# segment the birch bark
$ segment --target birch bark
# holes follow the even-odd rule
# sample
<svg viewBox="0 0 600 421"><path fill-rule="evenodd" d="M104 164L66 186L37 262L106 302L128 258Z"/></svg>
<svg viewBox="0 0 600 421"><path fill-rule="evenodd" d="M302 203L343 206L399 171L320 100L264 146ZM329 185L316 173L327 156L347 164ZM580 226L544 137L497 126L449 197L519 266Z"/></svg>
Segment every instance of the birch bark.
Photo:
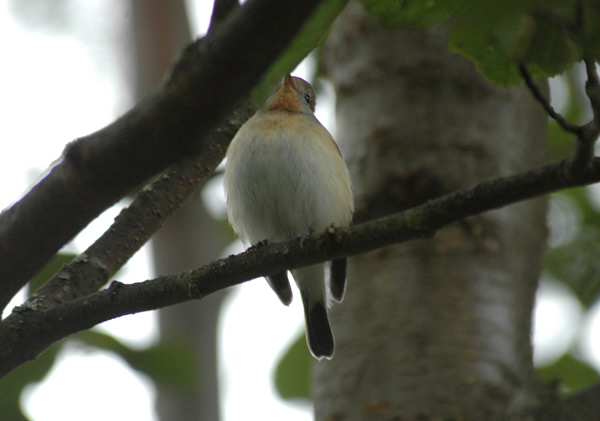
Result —
<svg viewBox="0 0 600 421"><path fill-rule="evenodd" d="M532 311L546 236L546 201L537 199L483 214L442 230L433 238L396 245L350 260L348 289L344 303L332 309L332 324L336 339L335 359L316 364L313 386L316 420L460 419L464 420L525 419L538 404L540 388L533 369L530 334ZM484 179L511 174L544 162L546 117L523 86L503 90L484 80L469 61L447 50L447 31L442 27L421 31L385 27L352 2L336 22L322 53L323 68L336 87L337 97L338 142L352 175L356 199L358 222L407 208L441 194L469 187Z"/></svg>

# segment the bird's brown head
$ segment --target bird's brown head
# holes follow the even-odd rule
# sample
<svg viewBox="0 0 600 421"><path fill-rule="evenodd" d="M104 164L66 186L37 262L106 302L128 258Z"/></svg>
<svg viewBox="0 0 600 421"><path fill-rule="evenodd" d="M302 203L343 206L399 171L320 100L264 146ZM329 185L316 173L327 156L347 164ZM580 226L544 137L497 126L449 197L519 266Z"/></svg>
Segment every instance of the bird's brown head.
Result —
<svg viewBox="0 0 600 421"><path fill-rule="evenodd" d="M281 111L296 112L313 113L316 105L316 95L314 90L310 84L302 79L297 77L293 77L288 73L284 79L283 84L268 101L267 106L267 111Z"/></svg>

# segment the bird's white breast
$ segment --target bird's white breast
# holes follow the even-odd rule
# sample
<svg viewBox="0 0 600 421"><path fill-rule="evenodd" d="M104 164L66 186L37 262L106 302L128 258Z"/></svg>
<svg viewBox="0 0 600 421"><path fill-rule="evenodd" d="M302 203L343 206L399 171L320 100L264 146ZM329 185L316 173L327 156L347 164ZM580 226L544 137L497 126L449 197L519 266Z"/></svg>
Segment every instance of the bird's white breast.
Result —
<svg viewBox="0 0 600 421"><path fill-rule="evenodd" d="M275 241L287 240L313 229L319 231L330 225L343 226L350 224L353 210L353 200L348 172L332 138L314 117L298 113L270 112L256 115L243 126L233 139L228 151L225 178L228 214L232 227L245 242L253 244L264 239Z"/></svg>

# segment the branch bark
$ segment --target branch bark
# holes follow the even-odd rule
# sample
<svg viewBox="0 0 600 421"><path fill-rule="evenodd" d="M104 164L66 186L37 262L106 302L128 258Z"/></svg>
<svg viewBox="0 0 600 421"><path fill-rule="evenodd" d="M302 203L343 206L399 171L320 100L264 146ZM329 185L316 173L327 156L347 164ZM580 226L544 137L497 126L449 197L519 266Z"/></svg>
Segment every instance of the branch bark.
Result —
<svg viewBox="0 0 600 421"><path fill-rule="evenodd" d="M66 149L62 161L20 201L0 215L0 308L4 308L17 291L68 241L101 212L138 185L177 161L195 154L207 146L201 139L247 94L290 41L318 4L318 0L291 2L280 0L251 0L234 12L222 27L187 47L164 82L156 92L112 124L97 132L73 142Z"/></svg>
<svg viewBox="0 0 600 421"><path fill-rule="evenodd" d="M123 210L109 229L75 260L63 268L47 282L28 300L26 304L39 310L46 309L95 292L105 284L151 237L162 225L167 218L184 204L191 194L206 182L224 157L228 143L239 128L254 111L247 100L233 112L228 119L209 135L208 142L210 146L194 159L183 161L172 166L155 181L142 190L127 209Z"/></svg>
<svg viewBox="0 0 600 421"><path fill-rule="evenodd" d="M403 212L354 226L349 229L330 229L326 232L297 238L291 242L271 244L252 248L241 254L216 261L194 270L129 285L113 282L109 288L71 301L59 306L41 310L29 305L18 307L0 325L0 376L3 376L19 365L34 358L53 342L107 320L128 314L151 310L207 296L212 293L257 277L311 264L359 254L392 244L434 235L440 228L474 215L513 203L553 192L561 189L600 182L600 158L593 158L588 172L575 176L569 171L569 159L515 175L483 182L470 189L445 195Z"/></svg>

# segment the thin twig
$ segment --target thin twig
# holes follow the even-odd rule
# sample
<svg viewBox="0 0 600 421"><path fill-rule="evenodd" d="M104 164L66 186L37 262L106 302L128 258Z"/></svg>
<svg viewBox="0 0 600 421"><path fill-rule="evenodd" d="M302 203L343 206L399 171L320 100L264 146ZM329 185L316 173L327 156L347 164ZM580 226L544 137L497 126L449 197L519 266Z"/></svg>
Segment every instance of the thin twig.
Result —
<svg viewBox="0 0 600 421"><path fill-rule="evenodd" d="M584 59L587 75L587 80L585 86L585 91L590 103L592 109L593 117L590 121L581 127L577 137L577 141L571 163L571 170L576 174L589 170L590 164L594 156L594 146L600 132L600 82L596 70L596 66L594 60Z"/></svg>
<svg viewBox="0 0 600 421"><path fill-rule="evenodd" d="M519 65L520 72L526 84L538 102L542 105L549 116L553 119L566 131L574 134L579 137L581 129L581 127L571 123L563 117L560 113L556 112L552 106L536 84L527 70L524 65Z"/></svg>
<svg viewBox="0 0 600 421"><path fill-rule="evenodd" d="M555 111L547 99L533 81L529 73L523 64L519 66L520 71L524 79L526 84L536 99L544 108L549 116L553 119L566 131L575 135L577 140L569 166L570 172L574 175L578 175L588 170L594 155L594 143L600 132L600 84L594 62L589 60L585 60L586 70L588 75L588 79L586 83L586 93L590 101L593 110L594 118L589 122L583 125L575 125L566 120L562 115Z"/></svg>
<svg viewBox="0 0 600 421"><path fill-rule="evenodd" d="M586 93L590 101L595 121L600 123L600 80L598 75L595 61L590 59L585 59L584 61L586 69L587 77L585 88Z"/></svg>

